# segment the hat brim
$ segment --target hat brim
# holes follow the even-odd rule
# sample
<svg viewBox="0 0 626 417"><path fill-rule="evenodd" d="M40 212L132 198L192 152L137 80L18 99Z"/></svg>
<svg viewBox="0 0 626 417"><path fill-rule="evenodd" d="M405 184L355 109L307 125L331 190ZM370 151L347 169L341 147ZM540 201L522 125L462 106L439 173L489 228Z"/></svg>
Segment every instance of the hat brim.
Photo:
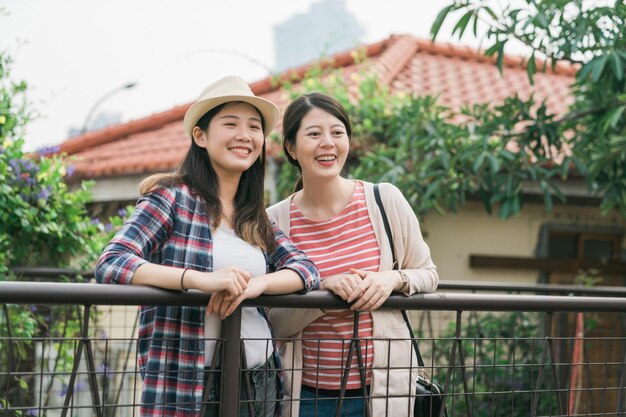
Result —
<svg viewBox="0 0 626 417"><path fill-rule="evenodd" d="M279 111L276 105L265 99L254 96L230 95L206 99L194 103L187 111L184 118L183 123L184 130L189 138L193 139L192 132L199 119L210 110L222 104L230 102L245 102L255 107L260 113L263 118L264 130L264 135L266 138L270 134L277 122L279 117Z"/></svg>

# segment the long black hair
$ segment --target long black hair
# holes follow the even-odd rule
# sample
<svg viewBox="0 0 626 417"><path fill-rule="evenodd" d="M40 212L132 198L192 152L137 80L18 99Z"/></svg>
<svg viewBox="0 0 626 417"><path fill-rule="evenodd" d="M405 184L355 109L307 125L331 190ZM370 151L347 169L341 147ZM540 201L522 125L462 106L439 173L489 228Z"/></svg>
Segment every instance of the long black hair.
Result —
<svg viewBox="0 0 626 417"><path fill-rule="evenodd" d="M287 148L287 143L294 147L296 143L296 136L301 124L302 120L312 109L317 108L322 110L334 116L344 124L348 138L352 138L352 129L348 114L340 102L330 96L317 92L313 92L300 96L290 103L285 112L283 118L283 151L289 163L298 168L300 173L295 187L295 191L302 189L302 183L301 168L297 160L291 157Z"/></svg>
<svg viewBox="0 0 626 417"><path fill-rule="evenodd" d="M244 240L257 246L267 252L272 250L275 242L274 233L269 219L265 211L264 196L265 158L266 148L264 140L261 154L249 169L242 173L235 196L234 212L232 220L236 234ZM216 228L219 224L223 213L223 209L219 196L219 181L206 149L197 145L195 141L191 139L191 145L180 165L174 173L153 175L145 179L140 186L142 195L158 187L170 187L176 184L184 183L197 192L205 200L207 213ZM211 121L222 109L233 102L229 102L220 105L210 110L200 118L195 125L207 133ZM264 125L263 116L259 113L263 127Z"/></svg>

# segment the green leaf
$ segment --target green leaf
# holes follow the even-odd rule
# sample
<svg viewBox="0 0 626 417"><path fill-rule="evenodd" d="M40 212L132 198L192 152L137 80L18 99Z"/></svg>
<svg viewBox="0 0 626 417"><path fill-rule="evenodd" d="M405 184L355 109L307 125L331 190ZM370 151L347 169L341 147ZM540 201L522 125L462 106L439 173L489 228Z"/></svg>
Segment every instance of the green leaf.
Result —
<svg viewBox="0 0 626 417"><path fill-rule="evenodd" d="M509 217L511 209L511 205L510 200L504 200L500 206L500 207L498 215L501 219L506 219Z"/></svg>
<svg viewBox="0 0 626 417"><path fill-rule="evenodd" d="M547 211L551 213L553 205L552 201L552 197L547 184L544 180L540 181L540 187L543 193L544 205Z"/></svg>
<svg viewBox="0 0 626 417"><path fill-rule="evenodd" d="M563 203L567 202L566 201L566 198L562 191L561 191L559 187L558 187L552 182L551 182L547 184L549 185L549 186L553 191L556 195L559 200Z"/></svg>
<svg viewBox="0 0 626 417"><path fill-rule="evenodd" d="M501 41L499 45L498 51L498 55L496 59L496 64L501 76L503 73L503 67L504 53L504 49L506 42L507 41Z"/></svg>
<svg viewBox="0 0 626 417"><path fill-rule="evenodd" d="M455 26L452 32L453 37L457 31L459 32L458 36L459 40L462 37L465 30L474 12L473 10L470 10L461 17Z"/></svg>
<svg viewBox="0 0 626 417"><path fill-rule="evenodd" d="M580 69L576 75L576 78L580 81L585 81L594 67L595 65L596 58L595 58L583 65L584 66Z"/></svg>
<svg viewBox="0 0 626 417"><path fill-rule="evenodd" d="M580 175L586 175L587 173L587 166L578 158L573 156L572 158L571 156L571 160L576 168L576 169Z"/></svg>
<svg viewBox="0 0 626 417"><path fill-rule="evenodd" d="M490 200L489 195L486 191L481 189L480 194L480 196L486 211L490 216L492 213L492 204Z"/></svg>
<svg viewBox="0 0 626 417"><path fill-rule="evenodd" d="M591 73L593 82L597 82L600 78L604 69L606 63L609 55L606 54L599 57L598 57L597 61L594 66Z"/></svg>
<svg viewBox="0 0 626 417"><path fill-rule="evenodd" d="M473 27L473 34L475 37L479 35L477 33L478 31L478 23L479 17L478 13L476 13L474 14Z"/></svg>
<svg viewBox="0 0 626 417"><path fill-rule="evenodd" d="M536 72L536 66L535 55L534 50L533 52L527 63L527 72L530 84L534 86L534 76Z"/></svg>
<svg viewBox="0 0 626 417"><path fill-rule="evenodd" d="M544 13L539 12L535 17L535 24L540 27L544 29L548 28L549 24L547 19Z"/></svg>
<svg viewBox="0 0 626 417"><path fill-rule="evenodd" d="M482 8L484 9L483 10L489 14L492 19L497 20L498 20L498 18L497 16L490 7L486 6Z"/></svg>
<svg viewBox="0 0 626 417"><path fill-rule="evenodd" d="M436 193L434 192L438 189L440 182L440 180L436 180L431 183L427 188L422 198L426 200L430 198L432 194Z"/></svg>
<svg viewBox="0 0 626 417"><path fill-rule="evenodd" d="M432 40L435 41L438 34L441 28L441 27L447 16L454 6L454 4L451 4L442 9L438 14L431 28L431 32Z"/></svg>
<svg viewBox="0 0 626 417"><path fill-rule="evenodd" d="M611 128L615 128L620 121L622 121L622 116L626 107L626 105L623 105L613 109L609 112L610 116L608 119L608 122Z"/></svg>
<svg viewBox="0 0 626 417"><path fill-rule="evenodd" d="M513 188L513 177L512 173L509 173L506 180L506 194L507 196L512 194Z"/></svg>
<svg viewBox="0 0 626 417"><path fill-rule="evenodd" d="M515 195L511 201L510 210L511 215L515 215L520 213L521 209L521 204L520 202L521 200L519 195Z"/></svg>
<svg viewBox="0 0 626 417"><path fill-rule="evenodd" d="M614 53L610 55L612 60L613 66L613 71L617 80L620 81L624 78L624 67L622 62L622 58L616 53Z"/></svg>
<svg viewBox="0 0 626 417"><path fill-rule="evenodd" d="M500 169L500 163L498 159L494 156L490 154L487 155L490 165L490 166L492 173L496 174Z"/></svg>
<svg viewBox="0 0 626 417"><path fill-rule="evenodd" d="M478 173L483 163L486 156L486 155L483 151L476 159L474 162L473 167L473 171L474 173Z"/></svg>
<svg viewBox="0 0 626 417"><path fill-rule="evenodd" d="M602 214L605 215L612 211L616 204L616 202L605 197L602 201L600 207Z"/></svg>
<svg viewBox="0 0 626 417"><path fill-rule="evenodd" d="M449 154L446 149L442 150L440 157L442 166L446 171L449 170L450 166L450 161Z"/></svg>
<svg viewBox="0 0 626 417"><path fill-rule="evenodd" d="M560 174L562 179L565 180L567 179L569 173L570 165L570 158L565 158L563 162L561 164L561 170Z"/></svg>
<svg viewBox="0 0 626 417"><path fill-rule="evenodd" d="M499 49L500 45L500 41L495 40L497 41L484 52L485 56L493 56Z"/></svg>
<svg viewBox="0 0 626 417"><path fill-rule="evenodd" d="M504 149L499 152L502 157L510 161L512 161L516 158L515 157L511 152Z"/></svg>

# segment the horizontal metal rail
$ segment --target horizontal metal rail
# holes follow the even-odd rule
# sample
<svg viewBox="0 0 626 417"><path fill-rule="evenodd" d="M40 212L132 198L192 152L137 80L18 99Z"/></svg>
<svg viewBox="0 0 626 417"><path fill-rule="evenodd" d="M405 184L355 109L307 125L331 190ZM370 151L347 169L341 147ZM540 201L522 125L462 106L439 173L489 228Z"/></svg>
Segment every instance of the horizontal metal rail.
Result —
<svg viewBox="0 0 626 417"><path fill-rule="evenodd" d="M446 280L439 283L438 290L482 291L513 292L521 293L548 294L573 294L578 295L582 294L600 296L622 296L626 295L626 287L620 286L600 286L586 287L579 285L551 284L523 283L488 282L471 282L460 280Z"/></svg>
<svg viewBox="0 0 626 417"><path fill-rule="evenodd" d="M579 285L502 282L485 281L483 282L471 282L464 280L444 280L439 282L438 289L443 290L468 291L487 291L544 294L565 294L611 296L626 296L626 286L598 286L586 287ZM75 276L80 276L85 279L92 279L94 276L94 271L76 271L71 269L61 268L35 267L30 268L22 267L17 268L10 268L13 273L23 278L37 279L58 278L62 276L74 277Z"/></svg>
<svg viewBox="0 0 626 417"><path fill-rule="evenodd" d="M211 294L194 291L185 292L165 290L153 287L97 284L34 282L0 282L0 303L31 304L132 305L206 305ZM607 297L569 296L449 293L438 292L430 294L420 294L409 296L392 295L380 308L387 309L434 310L441 311L521 311L558 312L626 312L626 298L618 297ZM264 295L254 299L244 301L244 306L350 309L350 305L328 291L314 291L307 294Z"/></svg>

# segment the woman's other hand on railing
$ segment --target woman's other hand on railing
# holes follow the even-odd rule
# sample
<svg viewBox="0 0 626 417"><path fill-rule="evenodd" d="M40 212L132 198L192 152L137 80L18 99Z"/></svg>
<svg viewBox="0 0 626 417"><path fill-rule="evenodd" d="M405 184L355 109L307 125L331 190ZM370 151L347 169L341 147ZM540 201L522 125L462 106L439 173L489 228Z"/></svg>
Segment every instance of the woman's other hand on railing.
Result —
<svg viewBox="0 0 626 417"><path fill-rule="evenodd" d="M351 310L368 311L377 310L388 298L393 291L401 285L401 279L396 270L378 272L350 269L351 274L356 274L361 279L358 287L346 301L352 303Z"/></svg>
<svg viewBox="0 0 626 417"><path fill-rule="evenodd" d="M331 276L326 278L321 281L320 289L330 291L346 301L350 299L355 299L362 294L362 290L360 290L360 285L362 281L361 277L356 273L349 273L347 274L340 274Z"/></svg>
<svg viewBox="0 0 626 417"><path fill-rule="evenodd" d="M208 313L217 315L222 319L224 319L232 314L241 303L246 299L255 298L264 293L267 289L268 285L267 276L263 275L264 276L254 277L249 280L247 284L247 288L238 296L233 296L224 291L220 291L212 294L207 307Z"/></svg>
<svg viewBox="0 0 626 417"><path fill-rule="evenodd" d="M224 292L228 297L233 299L243 294L246 290L252 275L248 272L233 266L231 266L208 273L191 271L188 272L185 278L185 288L188 289L194 288L204 292L211 293Z"/></svg>

